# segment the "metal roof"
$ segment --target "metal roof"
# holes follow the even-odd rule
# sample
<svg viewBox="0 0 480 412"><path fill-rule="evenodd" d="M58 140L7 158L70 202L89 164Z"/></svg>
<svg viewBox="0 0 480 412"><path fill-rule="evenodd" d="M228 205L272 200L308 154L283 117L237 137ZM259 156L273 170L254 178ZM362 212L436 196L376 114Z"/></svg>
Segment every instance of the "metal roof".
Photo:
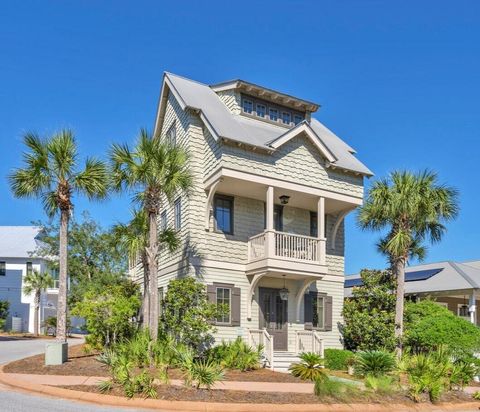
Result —
<svg viewBox="0 0 480 412"><path fill-rule="evenodd" d="M165 73L164 79L183 108L189 108L199 112L202 119L210 130L220 138L238 142L272 151L274 150L269 144L284 134L287 129L283 127L231 113L215 92L210 86L170 73ZM332 152L337 160L331 163L332 167L351 171L365 175L371 176L372 172L354 156L355 151L342 140L317 120L313 118L309 124L319 140Z"/></svg>
<svg viewBox="0 0 480 412"><path fill-rule="evenodd" d="M41 240L39 238L43 228L36 226L0 226L0 258L24 258L33 257L36 251L42 244Z"/></svg>
<svg viewBox="0 0 480 412"><path fill-rule="evenodd" d="M462 263L460 262L444 261L407 267L405 273L406 278L405 289L405 294L428 293L434 293L448 291L456 291L474 289L480 288L480 261L466 262ZM345 297L351 296L352 288L361 284L360 274L345 276Z"/></svg>

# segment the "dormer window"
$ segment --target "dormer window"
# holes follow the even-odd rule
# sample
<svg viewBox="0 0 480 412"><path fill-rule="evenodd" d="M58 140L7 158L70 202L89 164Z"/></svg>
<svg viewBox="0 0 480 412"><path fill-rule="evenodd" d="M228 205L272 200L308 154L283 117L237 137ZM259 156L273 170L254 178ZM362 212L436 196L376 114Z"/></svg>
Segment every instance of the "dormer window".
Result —
<svg viewBox="0 0 480 412"><path fill-rule="evenodd" d="M265 118L266 114L266 106L262 104L256 104L256 115L262 118Z"/></svg>
<svg viewBox="0 0 480 412"><path fill-rule="evenodd" d="M279 110L270 108L269 111L269 119L272 121L278 121L278 111Z"/></svg>
<svg viewBox="0 0 480 412"><path fill-rule="evenodd" d="M294 115L294 124L296 125L303 121L303 120L302 116L296 115Z"/></svg>
<svg viewBox="0 0 480 412"><path fill-rule="evenodd" d="M245 113L252 114L253 110L253 103L252 101L247 99L243 99L242 106L243 104L243 112Z"/></svg>
<svg viewBox="0 0 480 412"><path fill-rule="evenodd" d="M176 123L175 120L168 130L166 134L166 141L168 145L175 146L176 144Z"/></svg>
<svg viewBox="0 0 480 412"><path fill-rule="evenodd" d="M288 125L290 125L291 119L291 114L288 112L282 112L282 123Z"/></svg>

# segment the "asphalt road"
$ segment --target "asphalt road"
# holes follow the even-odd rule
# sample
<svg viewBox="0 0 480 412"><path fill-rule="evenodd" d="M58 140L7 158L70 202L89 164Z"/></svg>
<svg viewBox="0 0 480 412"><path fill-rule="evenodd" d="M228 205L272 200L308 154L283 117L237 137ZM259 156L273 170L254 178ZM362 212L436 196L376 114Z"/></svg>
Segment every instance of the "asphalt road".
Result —
<svg viewBox="0 0 480 412"><path fill-rule="evenodd" d="M135 410L140 411L142 410L132 408L122 409L107 407L98 407L92 404L83 403L55 398L35 395L17 391L0 384L0 412L29 412L33 411L38 412L110 412L131 412ZM11 361L42 353L45 348L45 344L48 340L39 339L33 340L10 340L4 337L0 337L0 364L11 362ZM69 343L73 344L82 342L78 339L72 339Z"/></svg>

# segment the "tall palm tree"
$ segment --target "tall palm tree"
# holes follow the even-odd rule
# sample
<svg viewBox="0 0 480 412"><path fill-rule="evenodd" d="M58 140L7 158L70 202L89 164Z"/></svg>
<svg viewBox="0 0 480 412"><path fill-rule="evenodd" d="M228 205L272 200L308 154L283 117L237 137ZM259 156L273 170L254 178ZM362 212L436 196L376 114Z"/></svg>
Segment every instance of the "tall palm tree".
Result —
<svg viewBox="0 0 480 412"><path fill-rule="evenodd" d="M358 213L358 224L364 229L370 229L376 231L387 231L385 236L378 243L379 250L389 258L393 273L397 280L395 322L395 336L397 340L397 355L401 357L402 349L403 319L405 276L405 266L410 258L417 258L421 260L425 257L426 251L425 241L432 243L439 242L446 231L444 223L455 218L458 213L458 192L453 188L439 183L436 173L426 171L415 174L407 171L395 171L388 178L375 182L369 191L365 203Z"/></svg>
<svg viewBox="0 0 480 412"><path fill-rule="evenodd" d="M54 281L53 277L49 274L45 272L40 272L35 270L25 275L24 282L23 291L26 296L28 296L34 293L34 335L37 336L39 335L39 312L41 295L42 291L44 291L48 288L53 286Z"/></svg>
<svg viewBox="0 0 480 412"><path fill-rule="evenodd" d="M164 201L171 203L175 195L181 191L188 191L192 184L192 176L188 167L188 156L186 151L179 147L170 145L161 141L158 137L150 135L146 130L142 129L135 148L131 151L128 145L113 145L111 151L111 157L113 185L118 190L126 189L135 193L135 198L143 207L148 217L148 226L149 232L146 251L148 264L149 300L150 313L149 318L149 328L154 340L158 335L158 251L159 247L158 230L158 220L160 209Z"/></svg>
<svg viewBox="0 0 480 412"><path fill-rule="evenodd" d="M70 216L73 210L73 197L75 193L86 195L89 199L102 198L106 197L108 188L108 175L106 166L102 161L91 158L87 158L84 166L80 171L78 165L78 155L76 141L72 131L65 129L48 138L40 138L36 133L27 133L24 137L24 142L28 149L23 155L24 167L16 169L9 177L11 189L15 197L22 198L30 198L35 197L41 199L46 213L50 218L60 213L59 254L59 288L57 310L57 341L66 343L67 281L67 259L68 227Z"/></svg>
<svg viewBox="0 0 480 412"><path fill-rule="evenodd" d="M148 216L145 209L133 209L132 214L132 218L129 223L125 224L121 223L117 224L113 227L113 232L117 241L123 249L127 251L130 262L136 262L139 257L142 264L144 284L142 302L142 326L147 329L150 323L149 318L150 311L149 298L149 279L147 251L149 230L148 229ZM159 236L159 243L171 252L177 249L179 245L179 240L176 232L170 229L165 229Z"/></svg>

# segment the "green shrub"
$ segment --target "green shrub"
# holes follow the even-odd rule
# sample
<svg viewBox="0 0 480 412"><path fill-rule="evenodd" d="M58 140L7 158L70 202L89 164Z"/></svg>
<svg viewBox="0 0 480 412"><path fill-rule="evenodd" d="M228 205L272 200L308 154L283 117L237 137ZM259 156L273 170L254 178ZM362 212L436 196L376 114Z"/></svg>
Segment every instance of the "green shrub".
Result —
<svg viewBox="0 0 480 412"><path fill-rule="evenodd" d="M320 355L310 352L305 352L300 354L301 362L292 364L289 369L292 375L300 378L303 380L307 380L316 381L322 379L326 377L326 373L322 367L323 363L323 360Z"/></svg>
<svg viewBox="0 0 480 412"><path fill-rule="evenodd" d="M6 320L8 316L9 311L10 303L11 302L7 301L0 300L0 331L4 331L5 330Z"/></svg>
<svg viewBox="0 0 480 412"><path fill-rule="evenodd" d="M208 359L221 364L224 368L245 371L257 369L260 367L260 361L262 350L261 346L255 349L251 347L242 340L239 336L234 342L222 342L221 344L214 347L209 350L206 355Z"/></svg>
<svg viewBox="0 0 480 412"><path fill-rule="evenodd" d="M315 380L314 387L314 394L321 398L332 398L336 400L342 401L346 401L355 396L359 396L360 391L355 385L347 383L325 376Z"/></svg>
<svg viewBox="0 0 480 412"><path fill-rule="evenodd" d="M372 390L374 392L383 395L390 395L396 391L398 386L395 381L394 377L384 375L380 376L367 375L365 378L365 387Z"/></svg>
<svg viewBox="0 0 480 412"><path fill-rule="evenodd" d="M457 354L465 354L472 353L480 349L480 328L466 320L457 316L446 308L439 305L432 301L424 300L418 303L407 303L406 308L404 341L406 346L410 347L414 352L426 352L437 349L440 345L445 345L452 349Z"/></svg>
<svg viewBox="0 0 480 412"><path fill-rule="evenodd" d="M336 349L325 349L325 367L332 370L347 370L349 361L354 357L354 353L348 350Z"/></svg>
<svg viewBox="0 0 480 412"><path fill-rule="evenodd" d="M207 388L209 390L218 381L223 380L223 376L224 376L222 367L218 364L214 362L206 360L195 360L184 365L187 365L184 370L184 377L185 385L188 386L194 385L197 389L201 387Z"/></svg>
<svg viewBox="0 0 480 412"><path fill-rule="evenodd" d="M394 355L388 352L380 351L374 350L376 351L371 351L359 352L356 357L355 366L355 371L360 375L365 376L370 375L375 376L379 376L387 374L395 369L396 363Z"/></svg>
<svg viewBox="0 0 480 412"><path fill-rule="evenodd" d="M480 391L475 391L472 396L472 398L476 400L480 400Z"/></svg>

